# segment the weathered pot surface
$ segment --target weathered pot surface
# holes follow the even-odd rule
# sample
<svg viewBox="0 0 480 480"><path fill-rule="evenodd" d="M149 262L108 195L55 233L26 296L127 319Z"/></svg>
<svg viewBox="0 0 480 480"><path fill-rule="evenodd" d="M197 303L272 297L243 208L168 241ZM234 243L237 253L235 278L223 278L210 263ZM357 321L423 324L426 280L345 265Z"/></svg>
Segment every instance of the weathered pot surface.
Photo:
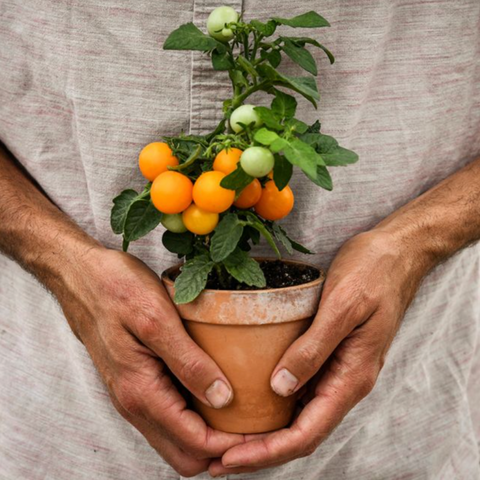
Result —
<svg viewBox="0 0 480 480"><path fill-rule="evenodd" d="M234 393L234 399L228 406L218 410L206 406L194 399L194 406L210 426L216 429L234 433L257 433L271 431L284 427L291 421L296 401L295 395L286 398L278 396L270 387L270 378L274 368L287 348L307 329L316 313L325 276L316 266L289 260L285 263L307 265L320 271L320 276L316 280L300 285L275 289L253 290L204 290L198 298L190 303L176 306L187 330L196 343L214 359L231 383ZM163 272L162 279L170 296L174 297L174 284L171 277L181 266L175 266Z"/></svg>

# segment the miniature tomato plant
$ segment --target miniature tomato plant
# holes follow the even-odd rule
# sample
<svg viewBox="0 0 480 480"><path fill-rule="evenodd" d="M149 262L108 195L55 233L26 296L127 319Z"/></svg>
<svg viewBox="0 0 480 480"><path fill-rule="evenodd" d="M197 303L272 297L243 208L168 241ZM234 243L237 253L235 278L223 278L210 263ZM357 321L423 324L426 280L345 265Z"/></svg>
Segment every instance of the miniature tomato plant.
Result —
<svg viewBox="0 0 480 480"><path fill-rule="evenodd" d="M213 69L226 72L232 83L232 96L223 101L223 117L214 131L198 136L183 134L164 138L143 148L139 157L140 171L149 182L141 194L129 188L114 198L110 224L115 234L123 234L123 250L127 250L129 243L146 235L161 223L166 229L162 237L164 247L185 260L175 284L175 302L179 304L193 301L214 277L222 289L266 288L265 277L260 264L247 253L263 237L277 256L281 257L279 246L290 254L295 250L305 254L311 251L291 239L277 221L287 216L294 207L294 191L288 186L295 166L311 181L327 191L334 187L327 167L346 166L359 160L356 153L340 146L333 137L322 133L319 121L310 126L296 117L297 101L293 94L301 95L316 108L319 97L315 77L319 71L310 49L317 48L326 54L331 64L335 61L332 53L315 38L281 35L274 37L278 26L307 29L329 27L329 22L313 10L291 18L272 17L266 21L254 20L246 22L230 7L219 7L212 11L205 26L208 35L192 23L182 25L170 34L163 45L164 50L198 50L211 57ZM295 76L286 75L279 70L284 54L305 71L305 75ZM260 91L273 97L268 106L245 103L250 96Z"/></svg>

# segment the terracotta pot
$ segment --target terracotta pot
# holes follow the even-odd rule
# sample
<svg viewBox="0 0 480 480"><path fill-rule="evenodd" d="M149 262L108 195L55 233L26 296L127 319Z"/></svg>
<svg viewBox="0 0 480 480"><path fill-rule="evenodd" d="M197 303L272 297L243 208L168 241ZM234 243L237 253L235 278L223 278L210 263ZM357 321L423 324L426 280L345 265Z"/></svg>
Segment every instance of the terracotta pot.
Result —
<svg viewBox="0 0 480 480"><path fill-rule="evenodd" d="M309 326L317 310L325 275L320 270L320 277L312 282L297 286L274 289L237 291L217 290L205 290L194 302L176 306L187 330L196 343L214 359L232 384L235 398L228 406L218 410L206 406L194 398L194 407L212 428L233 433L257 433L271 431L284 427L291 421L296 401L296 395L285 398L274 393L270 385L270 377L278 361L286 350ZM174 287L171 277L180 267L176 266L165 271L161 276L169 294L173 299ZM286 261L290 263L302 264L302 262Z"/></svg>

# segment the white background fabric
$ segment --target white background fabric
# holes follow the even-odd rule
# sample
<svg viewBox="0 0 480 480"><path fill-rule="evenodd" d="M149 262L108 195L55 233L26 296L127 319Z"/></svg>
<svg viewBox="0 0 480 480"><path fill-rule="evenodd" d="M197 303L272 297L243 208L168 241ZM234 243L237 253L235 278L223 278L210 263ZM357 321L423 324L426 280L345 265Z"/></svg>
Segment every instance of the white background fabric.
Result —
<svg viewBox="0 0 480 480"><path fill-rule="evenodd" d="M49 194L81 227L110 247L120 248L120 239L112 234L108 221L112 198L123 188L144 184L135 162L139 151L146 143L181 130L197 133L213 129L221 115L221 101L231 93L225 73L212 73L209 62L196 53L164 52L160 46L173 28L192 19L201 27L210 11L224 2L165 0L60 0L0 0L0 138ZM343 241L368 228L480 154L480 3L476 0L341 0L280 2L272 0L226 1L248 18L287 17L315 8L332 23L332 28L305 32L330 47L338 59L332 67L320 51L314 52L320 63L318 82L322 97L317 113L301 99L298 115L309 123L320 117L323 129L360 154L358 165L333 171L334 192L321 191L296 172L292 182L297 202L293 213L283 225L317 253L308 260L327 268ZM314 455L277 469L243 476L264 479L480 479L479 454L475 431L480 426L479 345L480 311L479 246L465 250L433 271L425 281L404 321L374 392L356 407ZM140 435L116 413L83 346L74 337L60 311L48 294L15 264L0 255L0 478L4 480L77 479L84 480L176 479L180 477L157 456ZM159 273L176 260L162 248L160 228L130 249ZM285 60L283 71L297 74L299 69ZM258 103L267 101L263 95L256 96Z"/></svg>

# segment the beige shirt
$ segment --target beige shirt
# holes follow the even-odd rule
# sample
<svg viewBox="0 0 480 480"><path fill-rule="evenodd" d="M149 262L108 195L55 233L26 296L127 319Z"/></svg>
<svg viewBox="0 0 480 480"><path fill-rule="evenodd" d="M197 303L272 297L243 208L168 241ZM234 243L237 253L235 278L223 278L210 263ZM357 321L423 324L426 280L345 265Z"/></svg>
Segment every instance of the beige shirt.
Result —
<svg viewBox="0 0 480 480"><path fill-rule="evenodd" d="M63 211L107 246L120 248L120 239L109 230L110 199L125 187L141 187L143 182L135 163L140 149L146 143L182 130L199 133L212 129L221 116L221 101L229 95L229 83L225 73L212 73L209 62L198 53L162 51L161 45L172 28L192 20L203 29L208 12L224 2L199 0L1 0L0 5L0 138ZM322 97L317 113L300 99L299 117L309 123L320 117L323 129L360 154L358 165L333 170L334 192L320 190L297 173L292 180L297 205L284 224L301 241L317 252L310 260L326 268L345 239L367 229L480 154L480 2L476 0L330 0L318 1L230 0L226 2L249 18L290 17L314 8L331 22L332 28L306 32L332 49L338 61L331 67L321 52L314 52L321 66L318 81ZM480 425L479 341L480 321L480 250L478 246L465 250L434 270L424 282L400 329L374 392L351 412L328 440L311 456L279 468L232 478L291 479L480 479L479 453L475 431ZM176 479L180 477L156 455L141 435L116 413L84 347L75 339L55 302L35 280L10 261L0 255L0 480L87 480ZM159 272L176 260L162 248L160 228L131 247L131 251ZM285 60L283 71L298 74L298 68ZM260 93L254 101L267 101Z"/></svg>

